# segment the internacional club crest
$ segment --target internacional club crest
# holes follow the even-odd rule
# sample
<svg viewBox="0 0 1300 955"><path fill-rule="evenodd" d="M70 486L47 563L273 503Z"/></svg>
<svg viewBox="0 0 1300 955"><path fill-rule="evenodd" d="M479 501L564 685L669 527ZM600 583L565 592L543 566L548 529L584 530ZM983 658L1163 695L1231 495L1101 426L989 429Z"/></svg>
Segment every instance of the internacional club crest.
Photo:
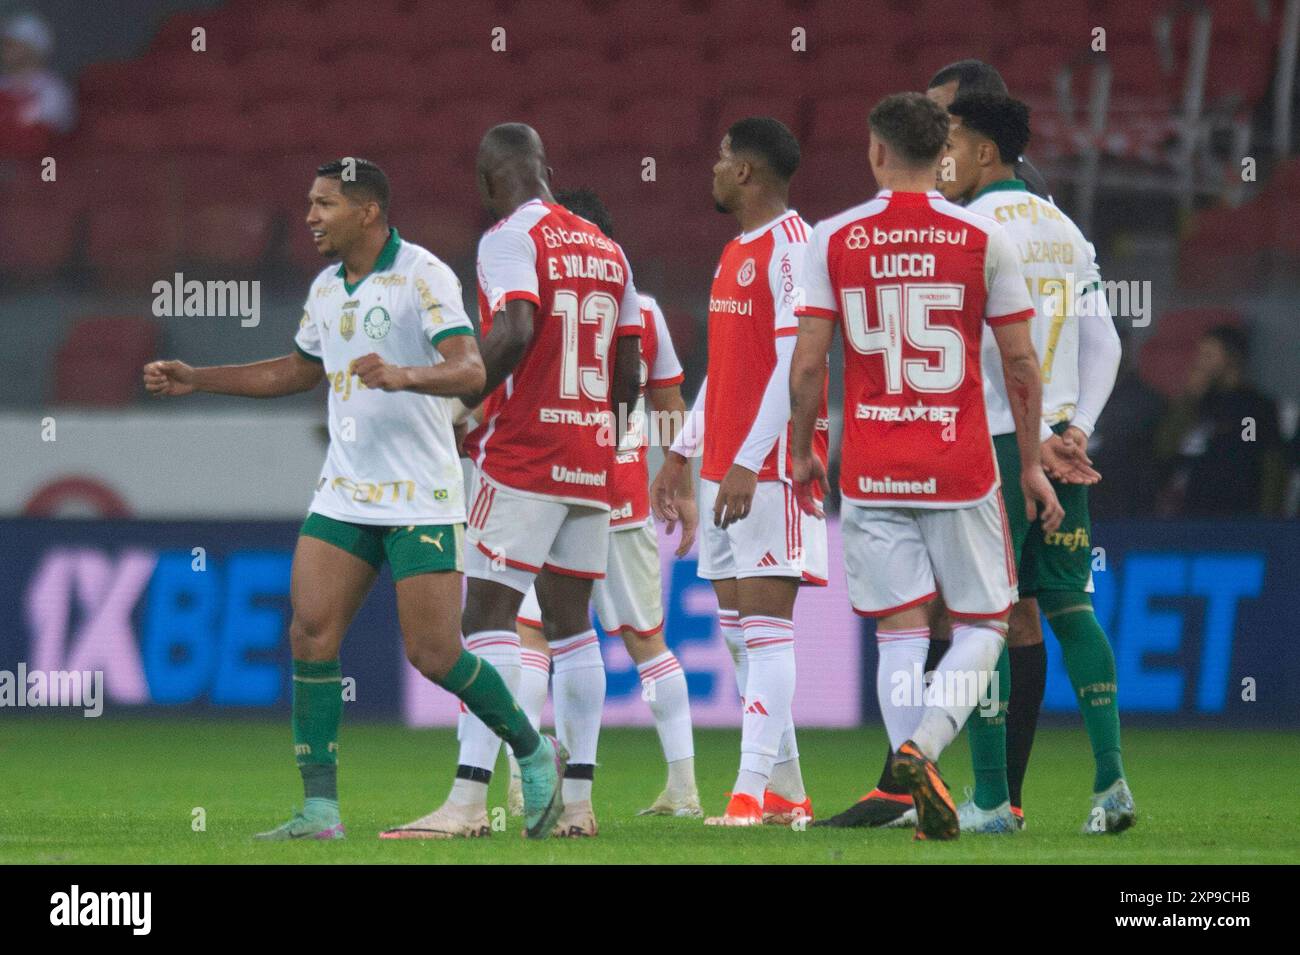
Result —
<svg viewBox="0 0 1300 955"><path fill-rule="evenodd" d="M756 275L756 267L754 258L747 258L741 266L737 273L737 284L741 287L747 287L753 283Z"/></svg>

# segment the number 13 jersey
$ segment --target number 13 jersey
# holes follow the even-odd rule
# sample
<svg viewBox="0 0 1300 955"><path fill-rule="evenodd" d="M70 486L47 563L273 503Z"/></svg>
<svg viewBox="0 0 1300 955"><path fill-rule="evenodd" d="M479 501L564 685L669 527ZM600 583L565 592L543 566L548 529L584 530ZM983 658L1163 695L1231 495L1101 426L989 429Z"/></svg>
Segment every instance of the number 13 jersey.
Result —
<svg viewBox="0 0 1300 955"><path fill-rule="evenodd" d="M629 265L621 247L592 224L561 206L535 199L525 203L483 235L478 248L478 296L483 340L487 340L494 315L513 300L524 299L537 305L533 338L516 368L485 402L480 425L467 437L465 447L487 479L524 494L608 510L615 445L609 390L614 339L624 335L641 335L640 308Z"/></svg>
<svg viewBox="0 0 1300 955"><path fill-rule="evenodd" d="M1035 312L1011 242L998 223L945 201L939 193L895 193L884 189L874 198L815 226L804 270L805 299L796 314L841 321L845 339L844 433L840 488L845 499L862 505L937 508L967 507L982 502L998 488L998 477L985 410L980 363L982 327L1029 320Z"/></svg>

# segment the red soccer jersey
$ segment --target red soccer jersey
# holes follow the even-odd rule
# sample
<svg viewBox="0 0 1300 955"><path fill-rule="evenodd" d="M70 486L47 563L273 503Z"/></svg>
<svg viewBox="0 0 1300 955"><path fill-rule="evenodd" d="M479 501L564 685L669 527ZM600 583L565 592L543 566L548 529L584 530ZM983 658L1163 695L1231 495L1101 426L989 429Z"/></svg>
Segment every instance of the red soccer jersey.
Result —
<svg viewBox="0 0 1300 955"><path fill-rule="evenodd" d="M628 442L635 445L629 450L616 453L611 483L611 530L645 525L650 515L648 463L645 450L650 442L646 427L644 389L662 388L681 383L684 377L662 311L652 297L640 294L642 327L641 346L641 373L642 397L638 407L642 426Z"/></svg>
<svg viewBox="0 0 1300 955"><path fill-rule="evenodd" d="M1011 240L997 223L944 200L939 193L892 193L886 189L870 200L815 226L803 275L806 299L796 313L841 321L845 339L844 432L840 487L845 498L858 504L938 508L968 506L984 500L999 484L986 417L980 366L981 327L1028 320L1035 314Z"/></svg>
<svg viewBox="0 0 1300 955"><path fill-rule="evenodd" d="M534 199L522 205L481 237L478 253L478 291L482 337L489 335L493 315L513 299L523 298L537 305L533 338L515 370L484 403L480 425L466 438L466 449L487 479L526 494L608 509L614 448L609 439L613 433L609 389L609 357L614 337L641 333L640 309L629 266L621 248L591 223L561 206Z"/></svg>
<svg viewBox="0 0 1300 955"><path fill-rule="evenodd" d="M708 376L705 394L702 477L718 483L751 446L750 438L765 426L759 419L764 396L777 363L776 338L798 334L794 308L809 232L807 225L793 209L773 222L734 239L724 248L711 287L708 324ZM758 470L758 480L788 480L790 472L789 423L779 426L777 436ZM816 453L826 462L828 419L824 397L813 445ZM788 422L788 381L774 383L786 389L785 416Z"/></svg>

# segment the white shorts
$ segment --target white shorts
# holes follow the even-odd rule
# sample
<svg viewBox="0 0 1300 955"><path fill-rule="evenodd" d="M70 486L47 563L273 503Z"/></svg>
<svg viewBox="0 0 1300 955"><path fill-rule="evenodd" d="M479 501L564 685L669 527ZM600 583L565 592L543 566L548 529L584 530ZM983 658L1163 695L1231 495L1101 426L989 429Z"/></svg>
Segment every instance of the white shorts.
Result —
<svg viewBox="0 0 1300 955"><path fill-rule="evenodd" d="M524 495L478 475L475 496L470 509L466 535L465 573L470 577L498 582L524 593L543 569L561 574L598 580L605 575L608 545L610 512L606 509L566 503Z"/></svg>
<svg viewBox="0 0 1300 955"><path fill-rule="evenodd" d="M605 578L596 581L593 586L592 599L600 625L607 635L614 636L629 628L642 637L652 636L662 630L664 621L661 568L657 536L653 525L610 531L608 568ZM528 590L517 616L518 622L538 630L542 629L541 611L534 587Z"/></svg>
<svg viewBox="0 0 1300 955"><path fill-rule="evenodd" d="M956 618L993 618L1006 613L1018 597L1011 539L999 490L977 506L947 509L860 506L845 500L840 513L849 596L857 614L878 618L919 605L935 597L940 587L949 613Z"/></svg>
<svg viewBox="0 0 1300 955"><path fill-rule="evenodd" d="M805 514L799 509L791 485L781 481L758 481L750 513L724 530L713 524L713 511L719 484L701 478L699 509L701 530L698 576L710 580L772 576L801 578L808 583L824 587L828 581L827 533L825 521Z"/></svg>

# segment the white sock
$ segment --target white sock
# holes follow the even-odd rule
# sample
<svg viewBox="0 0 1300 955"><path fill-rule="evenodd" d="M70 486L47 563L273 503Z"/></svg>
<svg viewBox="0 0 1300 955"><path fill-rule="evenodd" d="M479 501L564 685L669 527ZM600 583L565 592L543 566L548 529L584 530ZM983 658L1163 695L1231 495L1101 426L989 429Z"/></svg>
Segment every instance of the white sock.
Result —
<svg viewBox="0 0 1300 955"><path fill-rule="evenodd" d="M769 786L775 793L792 802L801 803L807 798L805 787L802 778L794 724L792 719L782 735L779 749L770 779Z"/></svg>
<svg viewBox="0 0 1300 955"><path fill-rule="evenodd" d="M465 637L465 646L468 651L488 662L499 672L503 681L512 694L518 690L520 675L520 641L516 632L503 630L478 632ZM494 768L501 745L501 739L476 716L462 707L458 737L461 744L457 763L491 772ZM453 802L485 804L487 785L458 779L453 788Z"/></svg>
<svg viewBox="0 0 1300 955"><path fill-rule="evenodd" d="M548 693L550 673L550 657L544 652L521 646L521 666L518 689L515 694L518 703L536 731L540 728L541 719ZM513 752L508 748L512 779L520 775L517 760Z"/></svg>
<svg viewBox="0 0 1300 955"><path fill-rule="evenodd" d="M992 621L980 621L973 623L961 623L953 626L952 643L937 667L934 681L927 694L925 710L919 725L911 738L926 757L935 761L957 735L971 713L988 694L989 684L1005 642L1006 624Z"/></svg>
<svg viewBox="0 0 1300 955"><path fill-rule="evenodd" d="M665 760L669 769L669 789L674 792L694 789L693 759L694 755L691 719L686 678L678 660L671 651L667 651L637 666L638 674L642 682L642 695L652 711Z"/></svg>
<svg viewBox="0 0 1300 955"><path fill-rule="evenodd" d="M734 791L752 796L761 804L786 728L791 725L791 709L795 683L794 629L791 621L774 617L754 615L743 618L748 666L742 734L740 771Z"/></svg>
<svg viewBox="0 0 1300 955"><path fill-rule="evenodd" d="M594 767L606 688L606 676L597 635L593 629L550 643L554 668L554 713L558 738L570 752L570 767ZM562 797L567 802L582 802L591 800L592 779L576 776L563 780Z"/></svg>
<svg viewBox="0 0 1300 955"><path fill-rule="evenodd" d="M929 643L929 627L887 630L876 629L878 657L876 686L879 705L892 752L912 737L924 713L924 669Z"/></svg>
<svg viewBox="0 0 1300 955"><path fill-rule="evenodd" d="M518 692L516 698L534 729L538 729L547 697L550 675L550 658L547 653L529 648L521 648L521 668Z"/></svg>
<svg viewBox="0 0 1300 955"><path fill-rule="evenodd" d="M732 657L736 676L738 691L743 706L748 668L744 634L740 621L738 611L719 608L718 614L721 633Z"/></svg>

